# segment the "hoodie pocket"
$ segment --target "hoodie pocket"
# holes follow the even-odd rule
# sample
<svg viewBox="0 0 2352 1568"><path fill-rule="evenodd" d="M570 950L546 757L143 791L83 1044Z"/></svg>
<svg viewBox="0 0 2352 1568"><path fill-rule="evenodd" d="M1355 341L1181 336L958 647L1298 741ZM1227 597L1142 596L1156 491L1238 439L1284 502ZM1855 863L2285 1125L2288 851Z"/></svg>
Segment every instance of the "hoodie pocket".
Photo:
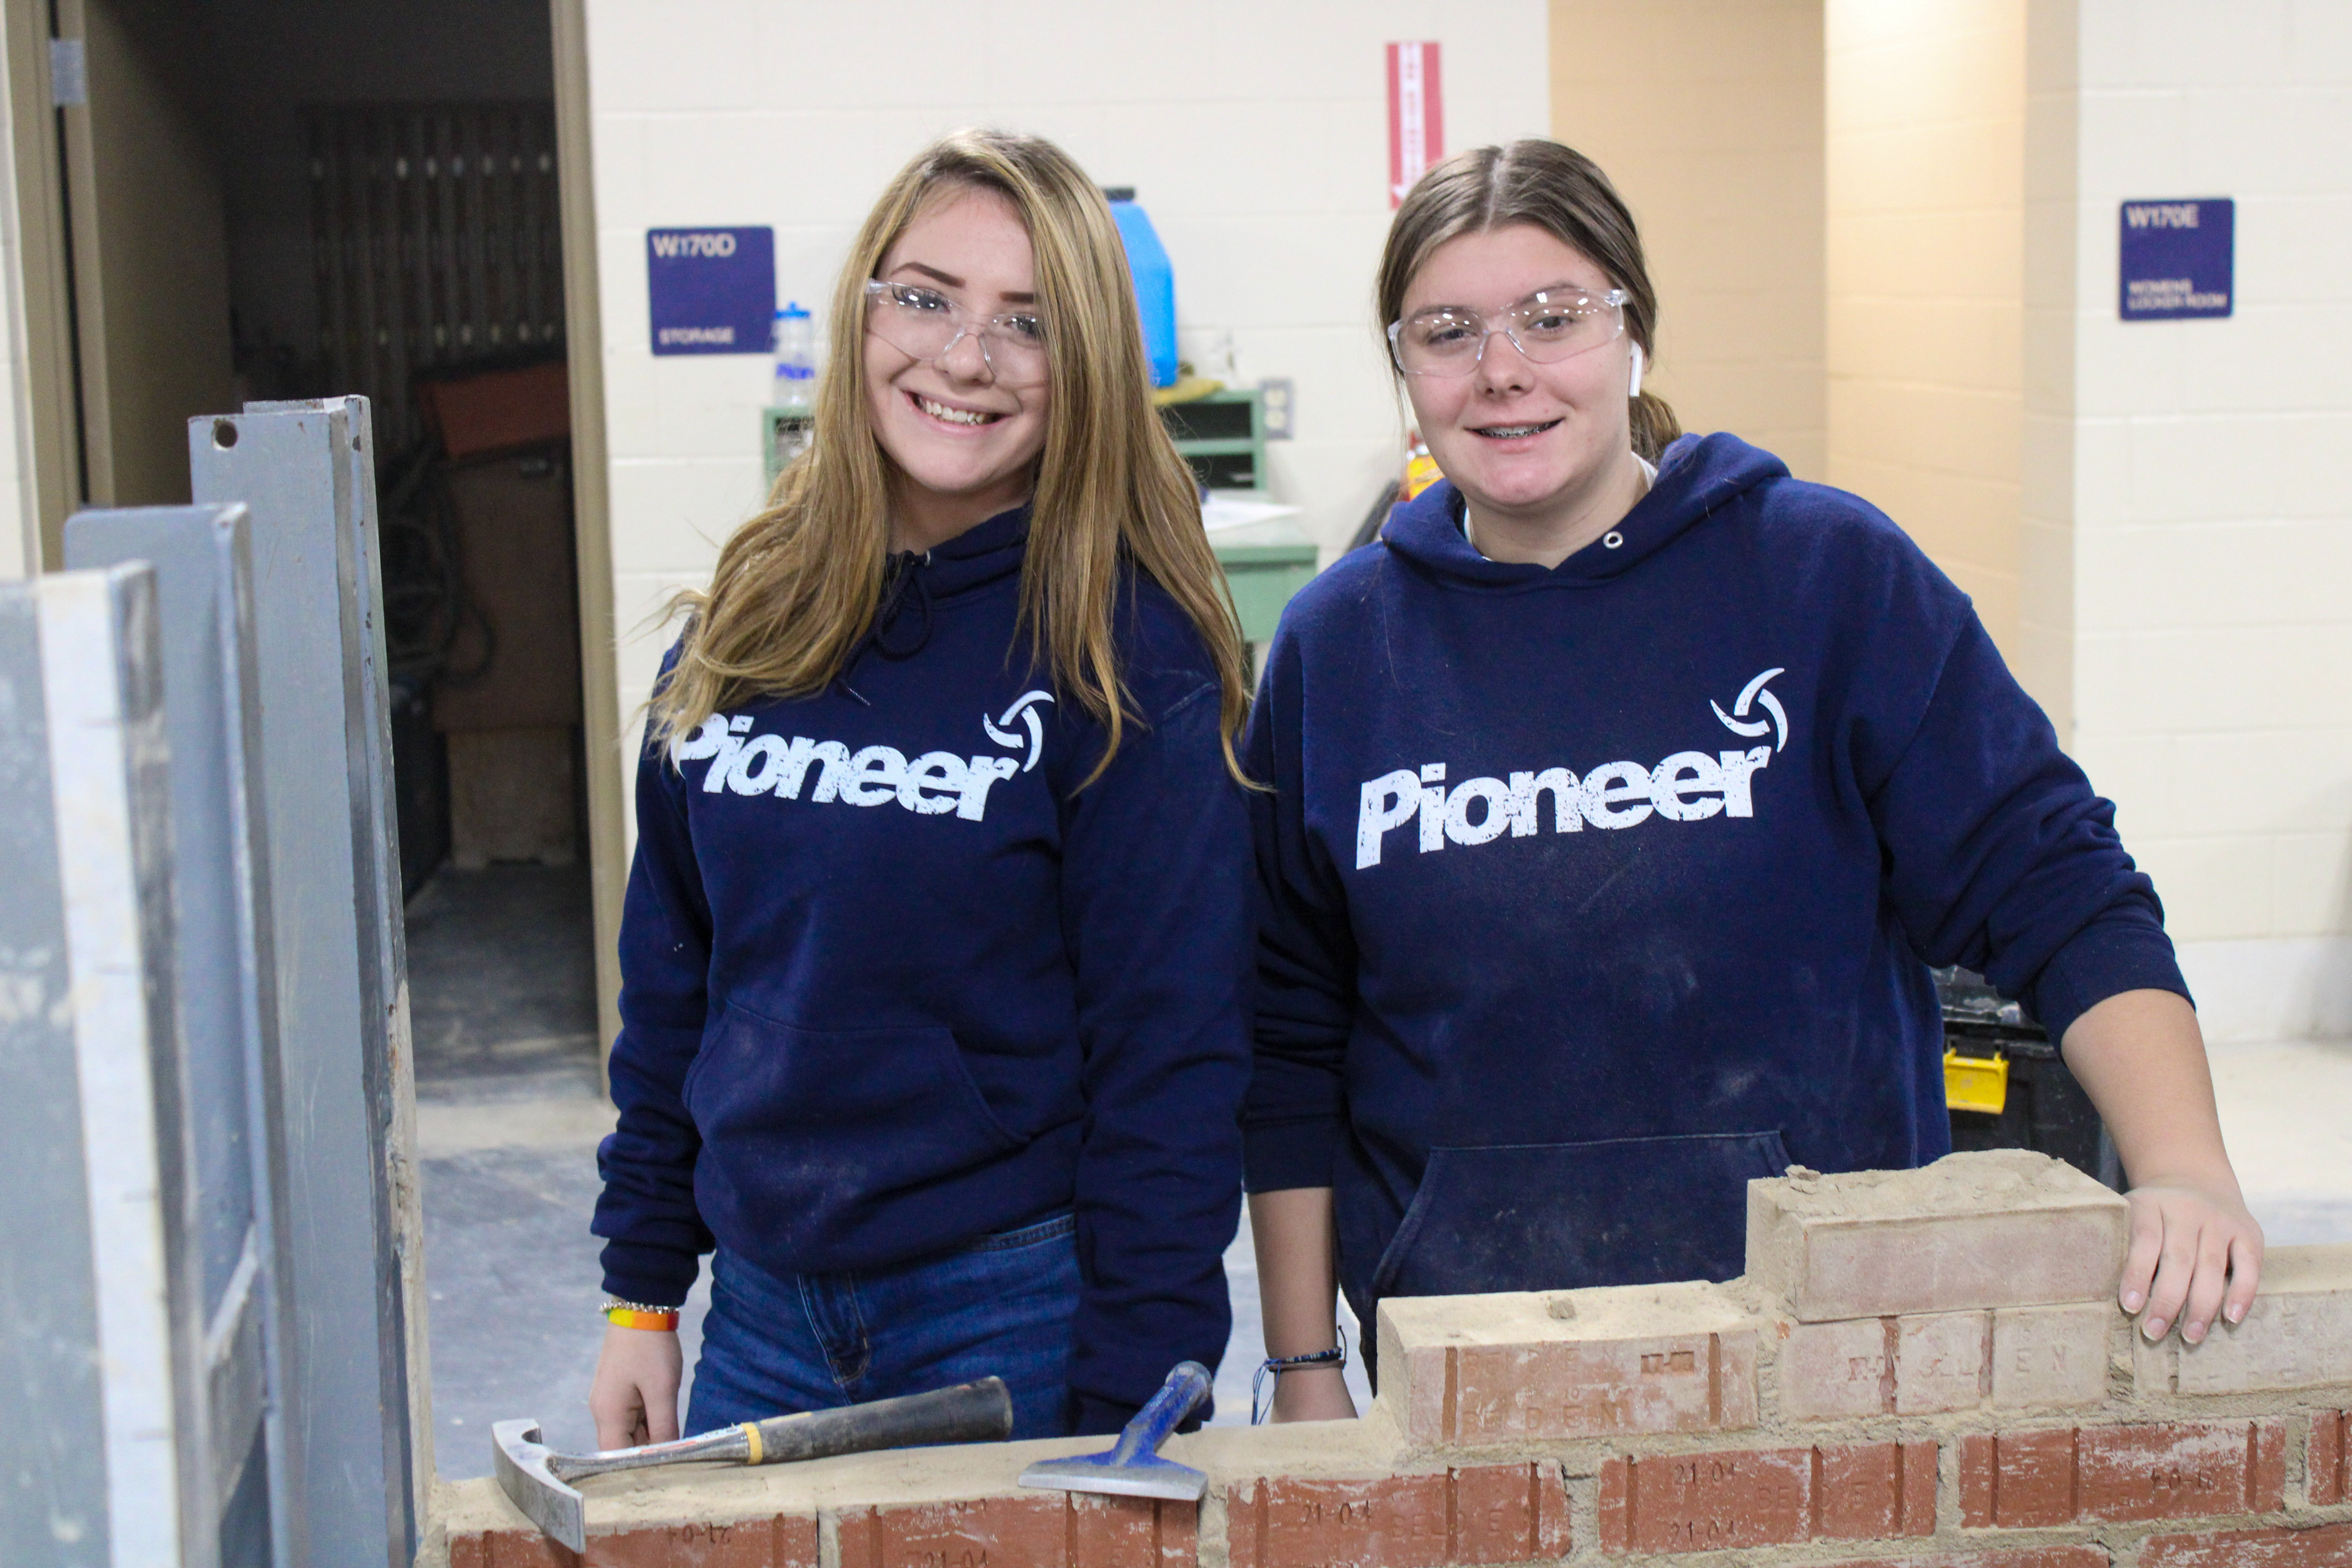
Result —
<svg viewBox="0 0 2352 1568"><path fill-rule="evenodd" d="M980 1093L952 1033L944 1027L812 1030L766 1018L740 1006L730 1006L704 1043L684 1087L684 1100L703 1141L705 1153L743 1190L784 1211L798 1205L832 1212L945 1177L1018 1149L1025 1142L1004 1127Z"/></svg>
<svg viewBox="0 0 2352 1568"><path fill-rule="evenodd" d="M1780 1135L1775 1131L1555 1144L1433 1148L1418 1189L1372 1279L1374 1297L1549 1289L1733 1278L1744 1268L1747 1182L1781 1174L1790 1162Z"/></svg>

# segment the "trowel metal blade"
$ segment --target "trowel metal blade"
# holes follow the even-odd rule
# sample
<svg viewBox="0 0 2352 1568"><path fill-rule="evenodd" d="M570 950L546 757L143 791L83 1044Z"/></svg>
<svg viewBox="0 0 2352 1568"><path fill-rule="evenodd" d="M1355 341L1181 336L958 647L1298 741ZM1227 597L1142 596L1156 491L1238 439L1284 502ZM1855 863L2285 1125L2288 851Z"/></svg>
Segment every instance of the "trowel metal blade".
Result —
<svg viewBox="0 0 2352 1568"><path fill-rule="evenodd" d="M583 1555L586 1548L584 1497L572 1487L556 1479L546 1468L546 1450L540 1447L537 1466L527 1468L514 1456L520 1445L538 1447L541 1430L533 1420L515 1420L494 1424L492 1430L495 1473L502 1490L546 1535Z"/></svg>
<svg viewBox="0 0 2352 1568"><path fill-rule="evenodd" d="M1024 1471L1018 1479L1022 1486L1198 1502L1205 1494L1209 1479L1203 1472L1155 1456L1142 1456L1126 1464L1114 1463L1111 1453L1036 1462Z"/></svg>

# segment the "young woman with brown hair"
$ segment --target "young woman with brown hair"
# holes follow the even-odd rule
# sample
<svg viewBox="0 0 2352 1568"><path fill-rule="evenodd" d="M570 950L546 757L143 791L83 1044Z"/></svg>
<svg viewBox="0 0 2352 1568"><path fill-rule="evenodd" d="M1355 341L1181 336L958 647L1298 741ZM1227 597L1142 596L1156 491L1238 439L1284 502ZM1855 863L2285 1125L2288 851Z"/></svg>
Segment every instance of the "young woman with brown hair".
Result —
<svg viewBox="0 0 2352 1568"><path fill-rule="evenodd" d="M1247 824L1232 742L1246 709L1244 658L1183 465L1149 405L1143 346L1120 242L1103 196L1065 153L1037 138L968 131L927 149L893 181L859 232L833 304L830 363L811 449L782 476L772 504L730 539L654 698L636 793L639 840L621 931L624 1027L611 1060L619 1125L600 1152L608 1327L591 1403L606 1445L673 1436L681 1369L674 1314L714 1245L713 1289L688 1429L919 1391L993 1373L1013 1386L1019 1436L1117 1429L1181 1359L1216 1363L1230 1326L1220 1253L1234 1229L1250 948Z"/></svg>
<svg viewBox="0 0 2352 1568"><path fill-rule="evenodd" d="M1465 153L1423 177L1397 212L1378 277L1378 315L1427 446L1446 477L1293 600L1274 643L1245 752L1250 773L1274 785L1255 808L1265 915L1245 1155L1270 1352L1286 1360L1331 1351L1335 1280L1367 1324L1382 1297L1727 1278L1743 1267L1745 1183L1797 1163L1825 1171L1919 1165L1948 1151L1938 1011L1927 964L1965 963L2031 1004L2105 1118L2132 1182L2133 1241L2118 1295L2149 1336L2241 1320L2254 1296L2262 1245L2222 1147L2200 1034L2147 879L2135 869L2101 801L2005 667L1965 597L1885 516L1855 497L1793 479L1780 462L1727 434L1686 437L1642 381L1658 313L1632 216L1596 165L1553 142ZM1278 1418L1345 1415L1350 1402L1328 1363L1280 1376Z"/></svg>

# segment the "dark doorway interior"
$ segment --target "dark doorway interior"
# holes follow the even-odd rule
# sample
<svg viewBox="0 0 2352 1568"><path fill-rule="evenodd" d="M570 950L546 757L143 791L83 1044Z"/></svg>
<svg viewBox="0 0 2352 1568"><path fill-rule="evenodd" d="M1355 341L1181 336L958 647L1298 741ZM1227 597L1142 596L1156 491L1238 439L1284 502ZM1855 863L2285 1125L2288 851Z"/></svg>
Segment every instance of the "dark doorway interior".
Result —
<svg viewBox="0 0 2352 1568"><path fill-rule="evenodd" d="M444 1475L486 1469L488 1419L530 1414L575 1440L597 1336L595 1244L586 1232L597 1133L611 1123L599 1070L582 750L581 677L550 7L538 0L56 0L52 28L89 47L89 101L61 140L68 188L84 203L68 263L80 331L75 382L106 493L83 479L80 495L131 503L178 500L150 471L185 478L184 420L241 402L365 394L373 409L427 1242L436 1425ZM150 274L200 281L167 291Z"/></svg>

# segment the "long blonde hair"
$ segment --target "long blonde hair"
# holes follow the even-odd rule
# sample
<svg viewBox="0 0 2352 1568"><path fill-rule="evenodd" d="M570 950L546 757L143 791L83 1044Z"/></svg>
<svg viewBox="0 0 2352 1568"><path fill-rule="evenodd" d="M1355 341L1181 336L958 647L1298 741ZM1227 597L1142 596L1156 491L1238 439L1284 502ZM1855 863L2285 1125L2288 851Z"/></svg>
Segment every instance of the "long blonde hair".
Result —
<svg viewBox="0 0 2352 1568"><path fill-rule="evenodd" d="M1147 361L1123 247L1105 197L1071 158L1045 139L985 129L954 132L916 157L891 182L859 231L833 296L828 357L810 447L781 475L767 509L739 528L723 547L708 593L682 592L672 604L689 616L676 666L649 704L648 745L691 734L718 710L752 695L804 696L819 692L839 674L877 611L889 554L889 467L869 421L864 342L867 308L865 284L928 198L946 186L981 187L1004 195L1024 221L1034 248L1038 312L1049 351L1051 392L1023 574L1016 638L1043 655L1053 678L1108 731L1107 746L1087 784L1107 767L1130 719L1113 631L1123 562L1164 589L1197 627L1217 669L1226 765L1241 778L1234 741L1246 715L1249 689L1240 629L1202 526L1194 480L1149 401Z"/></svg>

